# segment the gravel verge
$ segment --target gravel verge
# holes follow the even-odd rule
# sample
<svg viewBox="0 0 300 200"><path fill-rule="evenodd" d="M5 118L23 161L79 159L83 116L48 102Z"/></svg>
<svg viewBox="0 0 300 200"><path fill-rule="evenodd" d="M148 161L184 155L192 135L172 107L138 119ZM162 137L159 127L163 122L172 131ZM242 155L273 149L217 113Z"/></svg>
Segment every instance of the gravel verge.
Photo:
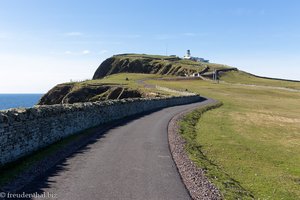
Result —
<svg viewBox="0 0 300 200"><path fill-rule="evenodd" d="M192 110L188 110L173 117L170 121L168 127L168 137L170 150L174 161L177 167L179 173L192 199L197 200L218 200L222 199L219 191L208 179L205 175L205 171L202 169L196 166L194 162L190 160L185 148L186 141L183 139L179 133L179 127L178 122L188 113Z"/></svg>

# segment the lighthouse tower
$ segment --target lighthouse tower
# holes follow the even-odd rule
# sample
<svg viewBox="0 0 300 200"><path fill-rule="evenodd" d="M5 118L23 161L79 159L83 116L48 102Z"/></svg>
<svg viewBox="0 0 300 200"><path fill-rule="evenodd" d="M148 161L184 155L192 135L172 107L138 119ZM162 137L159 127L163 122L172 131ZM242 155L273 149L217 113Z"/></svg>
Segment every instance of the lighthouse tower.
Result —
<svg viewBox="0 0 300 200"><path fill-rule="evenodd" d="M187 50L187 54L186 55L187 57L191 57L191 55L190 50Z"/></svg>
<svg viewBox="0 0 300 200"><path fill-rule="evenodd" d="M184 55L184 59L191 59L191 55L190 50L187 50L187 52L185 56Z"/></svg>

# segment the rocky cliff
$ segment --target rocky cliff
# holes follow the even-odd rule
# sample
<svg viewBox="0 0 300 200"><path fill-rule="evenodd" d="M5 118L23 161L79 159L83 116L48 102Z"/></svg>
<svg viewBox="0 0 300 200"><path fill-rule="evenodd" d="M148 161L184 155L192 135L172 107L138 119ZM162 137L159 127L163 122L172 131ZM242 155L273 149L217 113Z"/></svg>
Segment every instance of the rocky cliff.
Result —
<svg viewBox="0 0 300 200"><path fill-rule="evenodd" d="M103 61L94 74L93 79L100 79L108 75L119 73L138 73L155 74L166 75L185 76L186 74L190 75L194 73L205 72L213 68L221 68L225 66L221 65L213 64L210 63L198 62L190 60L183 60L178 57L174 56L160 56L140 54L123 54L119 55L115 55Z"/></svg>
<svg viewBox="0 0 300 200"><path fill-rule="evenodd" d="M94 74L93 79L95 80L76 83L70 83L60 84L51 89L51 90L42 97L38 104L41 105L49 105L67 103L89 102L100 101L111 99L136 98L137 97L148 97L154 94L147 94L136 88L132 88L128 85L121 85L117 81L115 85L111 84L106 84L99 80L109 75L121 73L135 73L152 74L169 75L180 76L191 75L194 73L198 73L202 74L211 72L218 69L226 69L227 67L223 65L185 60L175 56L164 56L140 54L119 54L111 57L102 62ZM153 95L156 96L160 96L158 93Z"/></svg>
<svg viewBox="0 0 300 200"><path fill-rule="evenodd" d="M72 104L72 103L87 102L104 101L102 100L116 99L133 98L146 97L143 93L138 90L133 89L119 85L96 84L94 85L90 84L74 83L67 83L65 84L60 84L54 87L41 98L38 105L50 105L67 103Z"/></svg>

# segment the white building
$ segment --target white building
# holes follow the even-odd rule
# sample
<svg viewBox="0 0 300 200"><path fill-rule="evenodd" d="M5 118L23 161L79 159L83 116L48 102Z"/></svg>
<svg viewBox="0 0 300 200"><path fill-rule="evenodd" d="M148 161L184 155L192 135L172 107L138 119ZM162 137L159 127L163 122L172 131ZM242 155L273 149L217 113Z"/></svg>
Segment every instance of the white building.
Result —
<svg viewBox="0 0 300 200"><path fill-rule="evenodd" d="M191 59L191 55L190 50L187 50L187 52L185 56L182 58L190 60Z"/></svg>
<svg viewBox="0 0 300 200"><path fill-rule="evenodd" d="M196 57L192 57L190 51L191 50L187 50L187 52L185 56L184 55L183 59L196 61L199 62L209 62L209 60L205 60L204 58Z"/></svg>

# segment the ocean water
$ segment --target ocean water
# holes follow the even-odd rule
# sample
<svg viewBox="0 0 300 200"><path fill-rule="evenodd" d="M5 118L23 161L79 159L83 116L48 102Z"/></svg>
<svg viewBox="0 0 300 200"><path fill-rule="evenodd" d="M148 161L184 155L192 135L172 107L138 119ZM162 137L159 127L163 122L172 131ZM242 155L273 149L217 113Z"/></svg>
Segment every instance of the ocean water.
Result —
<svg viewBox="0 0 300 200"><path fill-rule="evenodd" d="M43 94L0 94L0 110L3 110L13 108L27 107L31 107L38 103L39 99L41 98Z"/></svg>

